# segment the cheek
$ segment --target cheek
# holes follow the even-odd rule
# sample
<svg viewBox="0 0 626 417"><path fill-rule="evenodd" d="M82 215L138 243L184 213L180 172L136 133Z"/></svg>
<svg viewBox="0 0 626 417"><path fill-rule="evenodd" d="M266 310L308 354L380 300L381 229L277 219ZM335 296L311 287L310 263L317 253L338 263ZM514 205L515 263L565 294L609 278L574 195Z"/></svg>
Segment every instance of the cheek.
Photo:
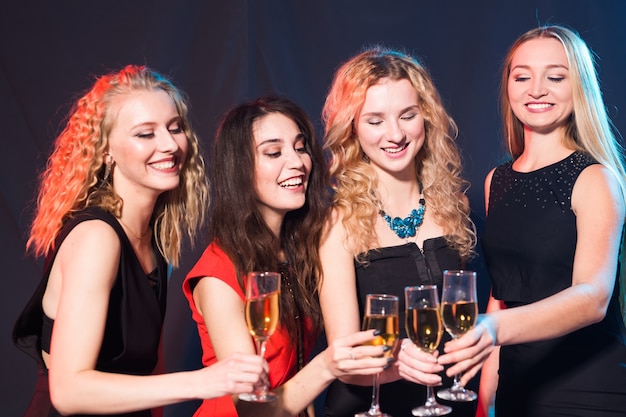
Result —
<svg viewBox="0 0 626 417"><path fill-rule="evenodd" d="M406 127L406 133L410 133L411 136L417 138L423 138L425 135L425 122L423 118L418 118L420 119L417 119Z"/></svg>
<svg viewBox="0 0 626 417"><path fill-rule="evenodd" d="M256 185L257 190L261 190L264 186L264 184L275 182L278 174L272 164L265 163L257 161L255 164L254 173L254 182Z"/></svg>
<svg viewBox="0 0 626 417"><path fill-rule="evenodd" d="M525 88L523 84L512 82L510 82L507 87L507 95L511 103L515 103L521 99L521 95L524 94Z"/></svg>
<svg viewBox="0 0 626 417"><path fill-rule="evenodd" d="M356 133L356 134L358 141L363 149L366 149L371 147L377 143L377 141L372 133L369 129L359 129Z"/></svg>
<svg viewBox="0 0 626 417"><path fill-rule="evenodd" d="M304 154L302 160L303 164L308 174L311 172L312 168L313 165L311 156L307 154Z"/></svg>
<svg viewBox="0 0 626 417"><path fill-rule="evenodd" d="M177 141L179 148L183 155L183 160L185 160L191 145L188 139L184 136L183 135L181 139L177 139Z"/></svg>

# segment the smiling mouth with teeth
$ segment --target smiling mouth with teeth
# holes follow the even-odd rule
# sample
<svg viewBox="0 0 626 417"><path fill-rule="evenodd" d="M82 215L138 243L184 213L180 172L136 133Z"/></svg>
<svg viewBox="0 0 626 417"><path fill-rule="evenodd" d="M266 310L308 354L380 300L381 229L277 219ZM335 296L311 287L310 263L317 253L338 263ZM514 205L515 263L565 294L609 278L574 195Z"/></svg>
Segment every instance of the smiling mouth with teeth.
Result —
<svg viewBox="0 0 626 417"><path fill-rule="evenodd" d="M291 178L279 183L280 186L284 188L296 188L302 185L303 181L301 177L296 177L298 178Z"/></svg>
<svg viewBox="0 0 626 417"><path fill-rule="evenodd" d="M527 107L531 109L544 109L548 108L552 106L552 104L547 103L543 103L541 104L527 104Z"/></svg>
<svg viewBox="0 0 626 417"><path fill-rule="evenodd" d="M151 164L152 167L159 170L165 170L173 168L175 165L175 161L173 160L169 160L171 161L167 161L155 163Z"/></svg>
<svg viewBox="0 0 626 417"><path fill-rule="evenodd" d="M402 151L407 148L408 144L406 144L402 146L397 148L383 148L384 151L388 153L398 153Z"/></svg>

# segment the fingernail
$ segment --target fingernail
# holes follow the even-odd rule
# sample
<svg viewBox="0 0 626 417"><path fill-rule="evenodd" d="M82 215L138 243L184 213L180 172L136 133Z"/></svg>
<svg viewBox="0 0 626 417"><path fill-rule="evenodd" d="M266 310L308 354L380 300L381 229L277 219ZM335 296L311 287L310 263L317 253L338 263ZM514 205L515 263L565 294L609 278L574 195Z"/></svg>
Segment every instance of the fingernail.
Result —
<svg viewBox="0 0 626 417"><path fill-rule="evenodd" d="M386 352L390 350L391 348L390 346L386 345L384 345L383 348L383 352Z"/></svg>
<svg viewBox="0 0 626 417"><path fill-rule="evenodd" d="M373 333L374 336L378 336L383 332L380 329L376 329Z"/></svg>

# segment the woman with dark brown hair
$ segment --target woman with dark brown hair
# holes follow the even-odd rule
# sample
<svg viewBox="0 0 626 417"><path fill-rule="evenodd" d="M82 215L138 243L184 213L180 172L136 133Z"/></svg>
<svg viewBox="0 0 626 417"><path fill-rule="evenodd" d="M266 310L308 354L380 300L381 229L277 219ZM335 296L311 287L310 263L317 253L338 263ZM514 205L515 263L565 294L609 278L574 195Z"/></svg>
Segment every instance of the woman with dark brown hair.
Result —
<svg viewBox="0 0 626 417"><path fill-rule="evenodd" d="M280 415L294 415L303 411L328 384L338 376L348 373L371 374L381 371L387 364L381 347L358 345L373 338L373 331L356 333L339 340L307 363L318 335L322 330L322 319L317 296L317 282L320 266L318 247L328 202L323 157L311 122L303 110L288 99L267 96L235 107L224 117L217 132L211 168L215 194L212 200L210 232L213 239L185 280L183 288L198 327L203 349L203 363L207 366L221 361L235 352L255 353L255 347L244 317L244 280L247 273L254 271L277 271L281 272L280 319L278 327L267 343L266 357L269 365L270 388L279 394L279 400L272 403L245 403L229 396L203 402L195 416Z"/></svg>

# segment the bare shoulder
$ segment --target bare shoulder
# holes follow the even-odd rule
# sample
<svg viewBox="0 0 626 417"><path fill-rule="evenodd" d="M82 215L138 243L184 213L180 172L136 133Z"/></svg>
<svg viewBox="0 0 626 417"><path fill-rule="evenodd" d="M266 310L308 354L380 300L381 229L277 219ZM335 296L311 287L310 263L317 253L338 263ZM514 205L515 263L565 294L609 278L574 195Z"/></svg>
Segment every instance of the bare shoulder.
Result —
<svg viewBox="0 0 626 417"><path fill-rule="evenodd" d="M87 268L94 271L106 269L108 271L112 269L117 269L121 248L119 237L113 228L105 222L101 220L89 220L80 223L73 228L60 246L57 257L57 262L72 270Z"/></svg>
<svg viewBox="0 0 626 417"><path fill-rule="evenodd" d="M343 226L342 222L344 217L343 212L339 207L333 207L329 212L325 222L322 237L322 242L324 242L335 237L343 235Z"/></svg>
<svg viewBox="0 0 626 417"><path fill-rule="evenodd" d="M595 164L587 167L581 172L574 185L572 193L572 207L575 212L584 207L589 206L598 206L602 205L611 206L623 213L624 209L624 197L621 192L618 180L612 172L607 168L600 164Z"/></svg>
<svg viewBox="0 0 626 417"><path fill-rule="evenodd" d="M496 167L494 167L488 172L485 178L485 189L489 189Z"/></svg>

